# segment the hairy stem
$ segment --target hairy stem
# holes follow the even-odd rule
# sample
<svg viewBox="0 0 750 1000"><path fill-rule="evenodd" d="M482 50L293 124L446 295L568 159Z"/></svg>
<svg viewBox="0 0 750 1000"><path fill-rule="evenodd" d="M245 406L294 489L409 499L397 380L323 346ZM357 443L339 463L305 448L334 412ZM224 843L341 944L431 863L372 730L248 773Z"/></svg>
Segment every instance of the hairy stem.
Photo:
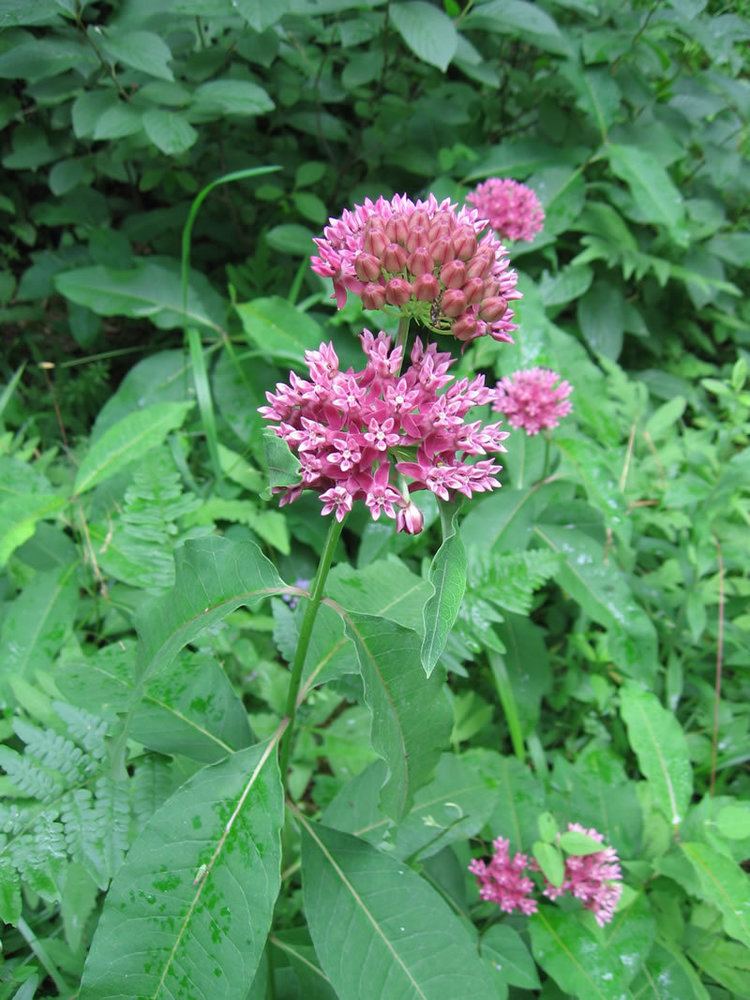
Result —
<svg viewBox="0 0 750 1000"><path fill-rule="evenodd" d="M297 699L302 677L302 673L318 610L323 596L323 592L334 554L346 518L339 522L332 516L329 530L313 584L309 601L304 614L292 667L284 715L289 719L289 724L281 743L280 758L280 768L285 787L296 719Z"/></svg>

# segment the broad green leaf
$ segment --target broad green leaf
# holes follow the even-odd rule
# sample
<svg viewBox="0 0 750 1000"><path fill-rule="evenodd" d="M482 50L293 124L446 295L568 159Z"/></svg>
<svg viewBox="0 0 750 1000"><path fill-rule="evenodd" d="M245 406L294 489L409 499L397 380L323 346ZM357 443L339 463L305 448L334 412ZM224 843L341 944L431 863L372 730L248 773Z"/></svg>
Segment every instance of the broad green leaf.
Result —
<svg viewBox="0 0 750 1000"><path fill-rule="evenodd" d="M549 483L541 486L536 485L522 490L501 489L472 504L461 526L461 535L467 549L475 548L482 552L488 552L494 549L505 551L525 548L531 529L532 522L538 518L546 506L554 500L572 497L572 488L569 484Z"/></svg>
<svg viewBox="0 0 750 1000"><path fill-rule="evenodd" d="M474 181L491 176L527 177L531 172L547 167L554 167L563 164L577 166L585 160L590 151L587 147L577 146L560 147L551 145L548 141L536 138L523 138L506 140L490 148L485 156L471 168L466 177L466 181Z"/></svg>
<svg viewBox="0 0 750 1000"><path fill-rule="evenodd" d="M750 878L735 861L703 844L690 842L681 844L681 849L691 864L699 883L692 891L721 912L725 932L750 948Z"/></svg>
<svg viewBox="0 0 750 1000"><path fill-rule="evenodd" d="M76 39L49 35L31 39L30 35L26 32L27 41L20 41L9 46L0 56L0 78L9 80L20 79L34 82L59 76L75 67L85 74L95 65L92 52L83 44Z"/></svg>
<svg viewBox="0 0 750 1000"><path fill-rule="evenodd" d="M142 609L136 617L136 626L139 636L139 672L143 680L170 663L182 647L191 642L208 627L219 622L231 612L242 606L252 607L264 599L287 590L273 565L252 542L237 542L216 535L205 538L190 540L177 550L175 586L171 592Z"/></svg>
<svg viewBox="0 0 750 1000"><path fill-rule="evenodd" d="M280 883L280 830L283 820L283 803L274 738L199 771L154 814L130 851L111 886L84 969L80 1000L115 1000L188 996L200 1000L219 997L243 999L262 956Z"/></svg>
<svg viewBox="0 0 750 1000"><path fill-rule="evenodd" d="M221 332L225 310L223 302L205 278L195 273L191 273L187 312L183 310L178 262L163 258L158 260L140 261L132 268L121 270L100 265L70 270L56 276L55 285L61 294L72 301L104 316L120 315L140 319L147 318L162 330L181 327L190 322Z"/></svg>
<svg viewBox="0 0 750 1000"><path fill-rule="evenodd" d="M482 955L488 957L497 968L503 978L508 984L527 990L540 989L540 984L535 964L527 947L517 930L507 924L495 924L482 936L480 946Z"/></svg>
<svg viewBox="0 0 750 1000"><path fill-rule="evenodd" d="M215 762L233 751L243 749L251 742L246 710L219 664L205 655L185 652L143 687L130 724L130 733L135 740L152 750L166 754L180 754L203 763ZM95 714L127 711L132 703L135 689L135 651L132 644L119 643L100 650L92 657L67 659L57 665L54 676L55 684L66 698Z"/></svg>
<svg viewBox="0 0 750 1000"><path fill-rule="evenodd" d="M576 104L591 120L599 132L603 142L607 142L607 133L614 121L620 106L621 96L616 80L609 68L583 69L571 61L562 67L563 73L573 86L577 96Z"/></svg>
<svg viewBox="0 0 750 1000"><path fill-rule="evenodd" d="M459 510L446 507L443 513L443 541L431 563L428 578L433 591L424 606L423 615L423 639L421 649L422 665L428 678L440 659L461 606L466 587L467 559L462 539L458 531Z"/></svg>
<svg viewBox="0 0 750 1000"><path fill-rule="evenodd" d="M455 53L458 42L458 36L452 20L439 8L422 0L403 0L390 6L389 13L390 19L409 49L419 58L445 72Z"/></svg>
<svg viewBox="0 0 750 1000"><path fill-rule="evenodd" d="M448 743L451 729L451 713L443 688L443 680L439 672L426 679L419 660L419 638L415 632L381 618L351 613L343 613L347 635L354 641L364 686L365 701L372 715L372 747L387 763L389 774L382 791L382 805L388 815L399 818L407 812L415 794L431 777L441 752Z"/></svg>
<svg viewBox="0 0 750 1000"><path fill-rule="evenodd" d="M510 683L524 735L532 734L538 722L542 698L549 692L552 682L552 674L543 630L526 616L506 613L504 621L496 626L497 635L505 647L505 652L501 657L507 678ZM492 657L491 664L494 674L496 657Z"/></svg>
<svg viewBox="0 0 750 1000"><path fill-rule="evenodd" d="M534 529L537 536L554 551L560 553L563 558L556 580L578 602L585 613L610 631L610 653L615 663L629 676L645 683L652 681L658 668L656 633L653 623L635 600L624 576L611 561L605 565L603 546L577 528L567 528L550 524L537 524Z"/></svg>
<svg viewBox="0 0 750 1000"><path fill-rule="evenodd" d="M200 85L195 91L191 111L194 115L214 117L228 115L254 116L268 113L274 109L274 102L263 88L251 81L232 79L216 79Z"/></svg>
<svg viewBox="0 0 750 1000"><path fill-rule="evenodd" d="M517 759L509 757L498 757L490 772L491 776L497 781L497 789L494 794L494 810L487 826L495 836L502 836L510 840L510 851L527 851L537 834L537 820L544 807L544 792L541 782L529 769Z"/></svg>
<svg viewBox="0 0 750 1000"><path fill-rule="evenodd" d="M692 794L692 771L686 737L674 714L663 707L654 694L629 683L620 691L621 715L627 727L629 741L636 755L640 769L653 789L654 801L676 829L684 821Z"/></svg>
<svg viewBox="0 0 750 1000"><path fill-rule="evenodd" d="M274 250L294 256L306 257L310 254L313 236L314 235L308 228L296 223L289 223L275 226L265 232L265 240Z"/></svg>
<svg viewBox="0 0 750 1000"><path fill-rule="evenodd" d="M254 300L236 307L243 324L243 328L248 340L259 348L265 356L282 362L304 364L304 354L306 350L317 350L324 338L320 326L308 315L297 309L287 301L278 297L268 297Z"/></svg>
<svg viewBox="0 0 750 1000"><path fill-rule="evenodd" d="M654 921L644 901L640 899L625 909L617 912L611 922L600 931L591 914L584 912L567 912L544 904L529 921L534 958L564 991L582 1000L627 1000L629 983L638 973L653 943Z"/></svg>
<svg viewBox="0 0 750 1000"><path fill-rule="evenodd" d="M229 479L238 484L251 493L260 493L264 485L264 478L261 472L250 465L243 456L219 443L218 452L222 471Z"/></svg>
<svg viewBox="0 0 750 1000"><path fill-rule="evenodd" d="M188 412L192 407L193 403L157 403L128 415L108 429L92 446L79 466L74 485L75 494L80 495L113 475L142 456L144 452L161 444L169 433L181 426Z"/></svg>
<svg viewBox="0 0 750 1000"><path fill-rule="evenodd" d="M593 853L597 853L602 850L602 844L592 836L576 831L567 831L560 835L560 845L566 853L577 856L585 856Z"/></svg>
<svg viewBox="0 0 750 1000"><path fill-rule="evenodd" d="M655 441L662 438L682 416L687 404L686 399L681 396L677 396L662 404L651 416L645 426L644 430Z"/></svg>
<svg viewBox="0 0 750 1000"><path fill-rule="evenodd" d="M605 148L613 172L627 184L638 211L650 221L665 226L677 243L685 243L683 202L679 192L664 168L653 154L637 146L609 144Z"/></svg>
<svg viewBox="0 0 750 1000"><path fill-rule="evenodd" d="M61 9L58 0L37 0L31 7L26 0L0 0L0 28L4 29L22 26L28 26L51 23L60 17Z"/></svg>
<svg viewBox="0 0 750 1000"><path fill-rule="evenodd" d="M526 42L557 53L565 53L569 46L553 18L536 4L522 0L490 0L475 7L465 19L464 24L468 29L520 36Z"/></svg>
<svg viewBox="0 0 750 1000"><path fill-rule="evenodd" d="M740 840L750 837L750 803L734 802L723 807L716 818L716 822L721 835L733 840Z"/></svg>
<svg viewBox="0 0 750 1000"><path fill-rule="evenodd" d="M564 861L560 852L551 844L536 840L532 846L532 853L544 875L553 886L560 887L564 879Z"/></svg>
<svg viewBox="0 0 750 1000"><path fill-rule="evenodd" d="M183 350L159 351L141 360L129 370L114 394L107 401L98 414L90 438L91 445L107 429L129 414L155 403L184 401L188 398L190 386L190 365Z"/></svg>
<svg viewBox="0 0 750 1000"><path fill-rule="evenodd" d="M111 30L105 34L97 32L97 37L106 54L113 60L157 78L171 81L175 78L168 65L172 57L171 49L162 38L153 32L140 30L127 31Z"/></svg>
<svg viewBox="0 0 750 1000"><path fill-rule="evenodd" d="M583 265L568 265L552 277L545 271L539 284L539 291L545 306L560 306L576 300L585 294L590 287L593 280L593 271L590 267Z"/></svg>
<svg viewBox="0 0 750 1000"><path fill-rule="evenodd" d="M22 915L22 907L21 888L15 866L8 858L1 858L0 863L0 919L6 924L15 926Z"/></svg>
<svg viewBox="0 0 750 1000"><path fill-rule="evenodd" d="M198 137L198 133L184 117L173 111L167 112L156 108L145 113L143 117L143 126L148 137L160 151L169 156L175 156L184 152L194 144Z"/></svg>
<svg viewBox="0 0 750 1000"><path fill-rule="evenodd" d="M355 837L300 819L302 827L302 874L305 911L318 958L338 996L370 1000L453 1000L457 997L470 997L474 1000L496 1000L491 976L478 956L475 943L441 896L402 862L397 861Z"/></svg>
<svg viewBox="0 0 750 1000"><path fill-rule="evenodd" d="M349 611L357 613L382 617L408 628L417 628L430 589L429 584L421 577L412 572L401 560L392 556L356 570L344 563L332 569L326 589L327 594Z"/></svg>
<svg viewBox="0 0 750 1000"><path fill-rule="evenodd" d="M630 989L633 1000L710 1000L710 996L687 958L676 949L671 949L657 941L648 956L642 972L633 982ZM700 957L697 958L695 949L691 949L691 957L700 964Z"/></svg>
<svg viewBox="0 0 750 1000"><path fill-rule="evenodd" d="M300 463L285 441L278 437L271 427L263 427L262 434L268 477L268 486L262 491L261 496L265 499L269 499L273 496L272 489L279 487L287 487L299 484L300 480Z"/></svg>
<svg viewBox="0 0 750 1000"><path fill-rule="evenodd" d="M278 22L289 9L289 0L278 0L271 6L264 0L237 0L235 8L242 18L257 32L261 33Z"/></svg>
<svg viewBox="0 0 750 1000"><path fill-rule="evenodd" d="M76 578L78 564L74 563L61 569L38 573L11 605L4 618L0 630L0 674L5 688L9 679L20 677L32 681L36 673L49 668L73 625L78 601L78 584Z"/></svg>
<svg viewBox="0 0 750 1000"><path fill-rule="evenodd" d="M622 348L625 324L625 300L619 288L606 281L597 281L579 301L577 307L577 317L583 336L593 351L612 360L617 360Z"/></svg>
<svg viewBox="0 0 750 1000"><path fill-rule="evenodd" d="M13 551L33 536L38 521L51 517L63 508L68 502L66 498L52 493L36 493L27 495L15 495L0 501L0 567L4 566Z"/></svg>

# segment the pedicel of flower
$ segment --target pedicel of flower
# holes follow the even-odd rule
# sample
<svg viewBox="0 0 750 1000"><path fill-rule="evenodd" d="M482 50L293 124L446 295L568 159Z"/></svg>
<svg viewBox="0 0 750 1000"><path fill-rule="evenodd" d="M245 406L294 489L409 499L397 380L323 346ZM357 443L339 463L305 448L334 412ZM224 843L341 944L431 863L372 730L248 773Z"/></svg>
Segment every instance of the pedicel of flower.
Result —
<svg viewBox="0 0 750 1000"><path fill-rule="evenodd" d="M402 348L393 346L387 334L365 331L360 338L367 363L361 371L342 371L331 343L305 354L310 376L309 382L290 372L289 383L279 383L258 412L275 425L274 431L300 459L301 481L290 487L278 487L282 505L296 500L305 488L319 493L323 515L332 514L341 522L357 500L363 500L374 520L384 516L396 520L398 530L414 534L422 530L423 518L409 494L426 488L444 500L496 489L501 468L493 458L479 457L506 451L502 443L509 435L496 423L487 425L464 419L472 408L491 402L494 394L481 376L456 380L449 373L452 357L417 339L410 355L411 364L401 374Z"/></svg>
<svg viewBox="0 0 750 1000"><path fill-rule="evenodd" d="M527 186L510 179L491 178L478 185L474 191L467 195L466 200L475 207L481 217L488 220L491 227L503 240L531 242L542 229L545 215L542 206L535 192Z"/></svg>
<svg viewBox="0 0 750 1000"><path fill-rule="evenodd" d="M510 425L515 428L522 428L529 435L536 435L542 430L549 430L558 426L560 420L572 411L572 405L568 398L574 388L554 371L540 367L518 371L496 383L493 410L506 416Z"/></svg>
<svg viewBox="0 0 750 1000"><path fill-rule="evenodd" d="M512 342L511 332L516 328L509 302L522 296L516 288L517 274L510 266L506 251L477 209L459 208L448 199L439 203L433 195L417 202L398 194L391 199L366 200L337 219L331 219L321 238L315 239L319 254L311 258L314 272L333 279L336 302L342 308L349 292L360 296L366 309L381 309L388 304L435 333L451 334L465 343L485 335L500 341Z"/></svg>

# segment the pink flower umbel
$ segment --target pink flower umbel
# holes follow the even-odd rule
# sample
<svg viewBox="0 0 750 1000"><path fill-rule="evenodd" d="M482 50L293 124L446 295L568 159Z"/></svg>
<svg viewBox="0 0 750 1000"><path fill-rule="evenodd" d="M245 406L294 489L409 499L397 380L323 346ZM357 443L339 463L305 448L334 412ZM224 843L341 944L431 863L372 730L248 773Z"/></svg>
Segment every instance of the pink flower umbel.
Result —
<svg viewBox="0 0 750 1000"><path fill-rule="evenodd" d="M614 848L608 847L588 855L566 857L564 879L560 888L547 883L543 894L553 900L568 892L583 903L584 907L592 912L599 926L603 926L612 920L618 902L622 893L621 870L618 856ZM568 824L568 830L584 834L600 842L604 839L602 834L592 828L588 829L577 823Z"/></svg>
<svg viewBox="0 0 750 1000"><path fill-rule="evenodd" d="M433 195L415 202L405 196L395 195L390 201L381 197L343 212L340 219L331 219L322 237L315 240L320 255L312 257L312 269L321 276L332 278L338 307L343 307L349 291L360 296L366 309L380 309L389 304L435 333L451 333L465 343L487 334L498 341L512 341L510 334L515 328L510 301L522 297L516 288L517 274L510 266L506 250L475 209L459 208L448 199L439 204Z"/></svg>
<svg viewBox="0 0 750 1000"><path fill-rule="evenodd" d="M529 916L537 911L537 903L530 895L534 888L534 881L524 873L530 862L526 854L517 853L511 858L509 851L509 840L499 837L493 841L494 854L488 863L477 859L470 862L469 869L476 877L481 898L496 903L504 912L511 913L517 910Z"/></svg>
<svg viewBox="0 0 750 1000"><path fill-rule="evenodd" d="M266 419L275 423L275 433L286 442L301 462L301 482L283 490L281 504L292 502L307 488L320 493L323 514L332 513L341 522L356 500L363 500L375 521L382 515L396 520L398 530L414 534L422 530L422 516L408 494L426 488L446 501L461 493L467 496L501 486L496 476L502 468L492 459L475 457L505 451L502 441L509 436L499 425L464 420L471 408L491 402L494 392L485 385L483 376L455 381L448 371L453 358L417 340L411 354L411 363L401 375L402 347L393 347L387 334L364 331L361 340L367 363L363 370L340 372L338 357L330 343L305 354L310 381L291 373L289 383L278 383L275 393L267 393L268 404L258 410Z"/></svg>
<svg viewBox="0 0 750 1000"><path fill-rule="evenodd" d="M533 369L518 371L497 383L493 409L505 415L513 428L522 428L530 435L535 435L541 431L555 428L561 419L571 412L572 404L567 398L573 390L571 384L564 380L555 385L562 377L553 371L538 367Z"/></svg>
<svg viewBox="0 0 750 1000"><path fill-rule="evenodd" d="M532 189L511 179L491 178L481 184L465 198L474 206L481 217L488 220L492 228L503 240L531 242L544 226L544 212L538 197Z"/></svg>

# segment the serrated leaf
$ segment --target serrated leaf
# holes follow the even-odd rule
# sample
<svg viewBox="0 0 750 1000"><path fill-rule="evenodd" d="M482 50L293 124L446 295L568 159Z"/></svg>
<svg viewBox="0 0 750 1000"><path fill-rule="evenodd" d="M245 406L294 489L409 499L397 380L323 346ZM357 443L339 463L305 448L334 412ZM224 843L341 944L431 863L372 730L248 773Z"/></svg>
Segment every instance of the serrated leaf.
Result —
<svg viewBox="0 0 750 1000"><path fill-rule="evenodd" d="M237 311L241 319L246 337L269 358L304 365L304 351L318 349L323 338L323 333L319 325L308 315L295 308L290 302L275 296L257 299L237 306Z"/></svg>
<svg viewBox="0 0 750 1000"><path fill-rule="evenodd" d="M681 849L689 861L697 877L698 884L695 890L700 897L720 911L725 932L750 948L750 878L735 861L703 844L697 843L682 843Z"/></svg>
<svg viewBox="0 0 750 1000"><path fill-rule="evenodd" d="M407 0L391 5L389 13L390 19L409 49L419 58L445 72L456 51L458 40L458 36L452 20L439 8L422 0Z"/></svg>
<svg viewBox="0 0 750 1000"><path fill-rule="evenodd" d="M215 536L187 541L176 553L175 587L169 593L141 610L135 619L139 638L139 671L142 681L171 662L182 647L191 642L208 627L219 622L232 611L242 606L252 607L264 599L287 589L273 565L253 542L238 542L222 537Z"/></svg>
<svg viewBox="0 0 750 1000"><path fill-rule="evenodd" d="M244 997L262 956L280 883L280 830L283 819L282 789L275 757L278 734L270 741L240 752L215 765L200 770L156 812L134 844L110 888L84 969L80 1000L122 1000L124 989L129 997L183 995L186 981L191 997Z"/></svg>
<svg viewBox="0 0 750 1000"><path fill-rule="evenodd" d="M420 653L422 665L428 678L431 674L443 653L449 635L459 612L466 587L467 559L461 536L458 532L458 520L459 510L450 506L445 509L443 516L444 524L442 543L431 563L428 578L433 591L423 607L423 639Z"/></svg>
<svg viewBox="0 0 750 1000"><path fill-rule="evenodd" d="M629 741L638 759L639 767L653 789L655 803L675 828L685 819L692 793L692 771L686 738L674 714L663 707L654 694L628 683L621 691L621 714L627 727Z"/></svg>
<svg viewBox="0 0 750 1000"><path fill-rule="evenodd" d="M169 433L181 426L188 412L193 406L192 402L182 403L172 402L168 403L157 403L128 415L107 430L94 444L86 454L78 470L74 485L75 494L80 495L113 475L130 463L141 457L144 452L161 444Z"/></svg>
<svg viewBox="0 0 750 1000"><path fill-rule="evenodd" d="M478 956L475 943L441 896L402 862L397 861L354 837L299 818L302 826L302 865L304 904L315 951L338 996L369 1000L450 1000L460 996L480 1000L496 1000L493 982Z"/></svg>
<svg viewBox="0 0 750 1000"><path fill-rule="evenodd" d="M372 747L387 763L389 774L382 791L382 805L388 815L398 819L408 811L416 791L430 779L441 752L448 744L451 727L451 712L443 688L443 681L437 672L426 679L419 660L419 637L415 632L381 618L347 612L343 617L347 634L354 642L364 686L365 701L372 715Z"/></svg>

